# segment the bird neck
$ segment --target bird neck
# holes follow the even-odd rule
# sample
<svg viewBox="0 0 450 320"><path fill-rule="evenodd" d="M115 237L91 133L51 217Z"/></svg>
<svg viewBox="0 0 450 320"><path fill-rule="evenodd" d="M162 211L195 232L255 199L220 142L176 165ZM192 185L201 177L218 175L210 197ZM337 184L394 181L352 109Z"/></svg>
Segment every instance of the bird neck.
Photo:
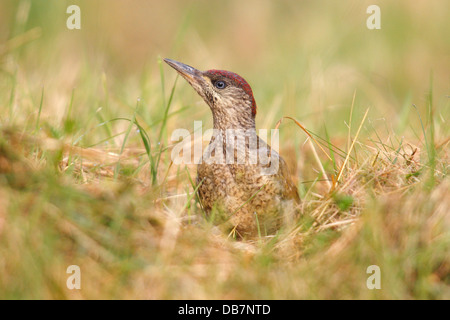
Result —
<svg viewBox="0 0 450 320"><path fill-rule="evenodd" d="M255 124L255 120L253 116L251 119L242 117L231 118L227 118L215 116L213 118L214 123L213 124L214 132L212 138L211 136L210 144L215 144L219 138L221 140L221 144L224 149L222 150L227 150L227 146L229 146L229 142L231 142L231 146L236 149L237 152L240 153L244 152L244 155L250 144L249 141L258 141L258 137L256 133ZM238 141L244 142L244 144L236 148L235 142L235 138Z"/></svg>
<svg viewBox="0 0 450 320"><path fill-rule="evenodd" d="M240 115L234 112L222 112L219 110L213 110L213 128L220 130L234 129L251 130L255 130L256 126L255 125L255 117L250 114Z"/></svg>

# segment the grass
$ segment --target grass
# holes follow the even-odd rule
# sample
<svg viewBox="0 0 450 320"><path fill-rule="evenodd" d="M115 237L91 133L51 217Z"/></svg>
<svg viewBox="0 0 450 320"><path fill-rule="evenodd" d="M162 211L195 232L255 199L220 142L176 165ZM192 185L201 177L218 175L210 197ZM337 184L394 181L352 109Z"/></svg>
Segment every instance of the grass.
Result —
<svg viewBox="0 0 450 320"><path fill-rule="evenodd" d="M400 79L394 69L407 68L409 62L395 59L414 47L389 45L399 34L389 33L375 42L393 50L379 72L392 80L392 88L369 84L372 74L362 71L371 67L357 59L348 63L362 34L355 31L355 41L345 38L346 26L333 19L333 13L346 15L335 6L324 11L311 3L303 8L326 20L314 41L300 31L292 30L307 42L313 55L323 57L326 66L314 59L285 68L284 57L303 51L289 41L265 47L274 64L262 64L259 55L253 63L281 70L273 79L247 69L258 103L257 123L280 129L281 153L289 165L302 197L301 214L293 226L268 237L260 229L260 237L253 241L237 241L223 233L206 218L195 193L195 165L177 166L170 162L171 148L177 143L169 139L174 128L189 127L194 119L211 120L207 108L187 84L165 68L157 54L145 59L146 68L128 73L97 62L103 58L139 57L138 51L114 57L113 49L96 49L95 53L76 60L72 54L55 60L50 51L50 25L39 24L41 13L32 1L20 1L22 10L32 3L28 16L11 19L7 45L0 50L0 299L450 299L450 238L449 122L448 75L436 70L430 78L427 55L416 55L425 72ZM187 15L174 27L175 40L167 45L179 52L191 52L186 37L196 44L195 53L201 54L207 46L191 31L203 9L191 3ZM446 59L439 60L439 46L449 47L428 23L423 30L412 30L419 40L423 32L435 59L445 66ZM70 290L65 286L70 264L81 266L82 290ZM368 290L366 269L375 264L381 268L381 290ZM288 13L281 7L270 17L276 21L285 14L288 29L302 14L295 5ZM403 17L402 30L407 29L406 11L414 17L415 9L405 4L389 7L389 14ZM326 60L321 49L329 39L324 34L337 28L339 39L330 43L333 57ZM362 73L357 80L336 80L335 73L347 75L352 67ZM426 13L425 20L440 23L434 11ZM198 58L199 66L214 66L210 60ZM275 31L283 41L283 23ZM366 56L373 64L378 58L366 52ZM297 70L311 70L311 79ZM264 4L254 14L264 16ZM44 67L35 67L32 62L38 59ZM130 12L125 11L118 16L127 18ZM157 35L149 43L160 43ZM341 50L336 48L342 42L347 46Z"/></svg>

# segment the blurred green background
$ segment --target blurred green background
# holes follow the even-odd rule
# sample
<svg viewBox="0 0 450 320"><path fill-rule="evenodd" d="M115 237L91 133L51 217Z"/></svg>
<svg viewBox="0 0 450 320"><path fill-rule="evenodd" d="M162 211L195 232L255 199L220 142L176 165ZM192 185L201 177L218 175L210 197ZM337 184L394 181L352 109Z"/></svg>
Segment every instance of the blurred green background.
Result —
<svg viewBox="0 0 450 320"><path fill-rule="evenodd" d="M79 95L76 108L81 113L88 107L85 102L92 101L90 95L101 97L102 73L107 80L108 86L119 98L132 104L137 97L143 97L146 111L155 116L161 111L152 98L151 81L159 81L157 57L170 57L204 70L214 68L231 70L240 74L252 85L260 112L257 121L259 127L273 127L273 123L264 122L266 115L272 121L284 115L294 116L309 125L321 125L325 121L330 130L346 129L342 121L326 121L348 119L348 109L356 90L356 107L362 113L370 106L373 118L389 118L402 130L411 121L418 124L416 115L408 119L413 102L422 112L426 112L425 95L432 85L436 102L447 103L450 90L450 18L450 2L443 0L421 1L274 1L260 0L238 1L148 1L141 0L121 1L3 0L0 4L0 44L30 31L23 44L13 49L16 59L4 69L11 73L17 72L26 79L31 97L38 100L41 86L46 88L46 103L43 113L54 117L62 114L73 87L84 93ZM367 7L376 3L381 9L381 30L370 30L366 27ZM81 9L81 30L66 29L67 7L76 3ZM187 90L182 99L186 105L199 102L194 92ZM195 116L209 119L208 109L200 107ZM3 78L2 90L10 90L12 84ZM170 69L166 78L174 79L174 72Z"/></svg>

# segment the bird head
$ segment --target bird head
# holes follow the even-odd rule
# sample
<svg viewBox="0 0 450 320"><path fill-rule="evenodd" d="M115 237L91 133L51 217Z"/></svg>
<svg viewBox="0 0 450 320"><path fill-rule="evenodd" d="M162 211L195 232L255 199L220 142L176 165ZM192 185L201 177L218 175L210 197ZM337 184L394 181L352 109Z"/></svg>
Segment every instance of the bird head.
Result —
<svg viewBox="0 0 450 320"><path fill-rule="evenodd" d="M222 70L214 70L201 71L194 68L183 63L168 59L163 60L177 71L194 89L204 100L209 106L212 111L215 127L224 129L235 128L246 128L244 129L254 128L255 124L254 120L256 115L256 105L252 90L248 83L240 76L233 72Z"/></svg>

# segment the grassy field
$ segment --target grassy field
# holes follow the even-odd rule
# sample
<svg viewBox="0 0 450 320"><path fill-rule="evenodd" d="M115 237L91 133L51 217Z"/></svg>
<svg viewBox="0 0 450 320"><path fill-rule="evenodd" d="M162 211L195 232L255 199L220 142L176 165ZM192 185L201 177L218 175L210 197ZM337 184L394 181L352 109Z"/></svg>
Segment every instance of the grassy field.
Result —
<svg viewBox="0 0 450 320"><path fill-rule="evenodd" d="M449 171L450 68L450 2L443 0L421 1L165 1L119 1L3 0L0 5L0 299L450 299L450 187ZM291 117L308 130L313 140L290 118L280 123L280 152L288 163L302 198L302 213L294 227L253 241L237 241L222 233L204 217L194 195L195 165L171 165L172 131L181 127L193 132L193 120L203 120L205 130L212 127L210 111L200 97L161 60L172 58L202 69L227 69L241 74L252 86L258 107L257 128L274 129L283 117ZM81 30L68 30L66 8L74 2L81 8ZM381 7L381 30L368 30L366 8L373 3ZM69 290L66 285L69 265L79 265L81 272L81 289ZM380 267L381 289L367 288L368 266Z"/></svg>

